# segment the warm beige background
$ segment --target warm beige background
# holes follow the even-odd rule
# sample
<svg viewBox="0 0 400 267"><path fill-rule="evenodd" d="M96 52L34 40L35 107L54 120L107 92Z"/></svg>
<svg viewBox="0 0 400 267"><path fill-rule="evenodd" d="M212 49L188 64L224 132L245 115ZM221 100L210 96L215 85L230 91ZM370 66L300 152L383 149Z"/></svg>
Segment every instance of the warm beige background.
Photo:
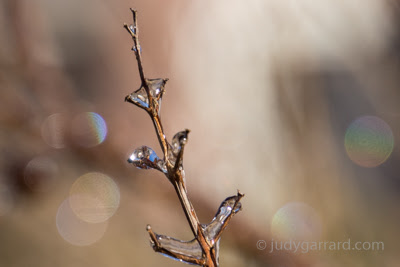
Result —
<svg viewBox="0 0 400 267"><path fill-rule="evenodd" d="M192 238L176 196L164 177L155 171L137 170L125 161L134 148L145 144L159 151L150 120L144 112L124 102L123 98L139 86L136 62L130 49L131 41L121 24L132 21L129 6L138 10L145 71L148 78L169 77L162 107L163 123L168 137L185 128L192 130L185 154L186 177L189 194L202 222L209 223L221 201L238 189L247 194L242 203L244 210L233 219L221 242L221 266L397 266L400 262L397 255L400 217L398 206L400 189L399 172L400 109L399 72L399 2L394 0L380 1L367 0L333 1L254 0L246 1L186 1L26 0L1 0L0 5L0 192L4 211L0 218L0 266L78 267L83 266L184 266L154 253L150 247L145 227L149 222L157 232L184 239ZM57 231L55 220L58 207L67 196L71 185L80 175L92 171L107 173L119 185L121 196L120 208L110 220L106 233L100 241L89 247L76 247L63 240ZM385 241L385 251L363 251L316 252L300 255L256 250L256 241L271 239L271 222L275 212L285 204L293 201L305 203L314 209L320 220L321 231L320 240ZM376 114L392 127L395 143L394 151L386 162L375 168L363 168L353 163L347 156L343 145L346 128L356 117ZM81 148L70 135L65 148L55 149L45 143L41 135L42 122L51 114L63 112L69 119L86 110L102 114L108 126L108 136L104 143L93 148ZM29 161L36 156L51 157L58 167L48 171L54 182L43 192L32 191L24 182L24 172Z"/></svg>

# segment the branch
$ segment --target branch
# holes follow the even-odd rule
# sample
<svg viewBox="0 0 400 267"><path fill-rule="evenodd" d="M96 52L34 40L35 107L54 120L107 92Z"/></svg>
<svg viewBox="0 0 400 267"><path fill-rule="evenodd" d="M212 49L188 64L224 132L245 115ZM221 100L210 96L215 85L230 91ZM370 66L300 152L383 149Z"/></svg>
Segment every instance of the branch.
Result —
<svg viewBox="0 0 400 267"><path fill-rule="evenodd" d="M149 225L147 227L153 248L157 252L177 260L208 267L215 267L219 266L218 259L219 241L222 233L227 226L230 220L241 208L240 200L244 195L238 191L236 196L229 197L222 202L216 215L212 221L206 225L201 225L191 202L188 197L185 182L185 174L183 166L183 162L184 148L188 139L189 130L185 130L177 133L172 139L171 144L167 142L162 125L160 117L160 109L162 97L165 91L165 85L168 79L149 79L145 78L142 64L141 53L138 36L139 30L137 22L137 12L131 8L133 16L133 24L129 26L124 24L125 29L130 33L134 44L132 49L137 59L141 82L141 87L126 97L125 101L129 102L145 110L152 119L160 145L164 155L163 159L160 159L152 149L146 146L142 146L135 150L128 160L128 162L142 169L155 169L163 172L174 187L190 227L195 238L188 242L178 240L167 236L155 234Z"/></svg>

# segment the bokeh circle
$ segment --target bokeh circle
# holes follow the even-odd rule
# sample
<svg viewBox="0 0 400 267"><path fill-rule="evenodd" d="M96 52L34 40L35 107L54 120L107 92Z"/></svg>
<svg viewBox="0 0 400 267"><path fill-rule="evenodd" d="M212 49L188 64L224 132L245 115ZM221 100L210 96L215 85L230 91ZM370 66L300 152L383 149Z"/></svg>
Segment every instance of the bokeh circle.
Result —
<svg viewBox="0 0 400 267"><path fill-rule="evenodd" d="M357 164L364 167L375 167L380 165L386 161L392 153L394 146L394 139L392 131L389 125L381 119L375 116L363 116L353 121L346 130L345 139L345 147L347 154L352 161Z"/></svg>
<svg viewBox="0 0 400 267"><path fill-rule="evenodd" d="M94 112L86 112L80 114L74 118L72 125L72 135L76 143L84 147L93 147L98 145L102 143L106 139L107 133L107 125L104 119L98 114Z"/></svg>
<svg viewBox="0 0 400 267"><path fill-rule="evenodd" d="M50 146L57 149L64 148L67 144L67 136L69 123L67 115L62 113L56 113L47 117L43 122L41 128L41 134L44 141Z"/></svg>
<svg viewBox="0 0 400 267"><path fill-rule="evenodd" d="M56 225L59 233L62 238L68 242L73 245L80 246L88 246L98 241L102 238L106 231L108 225L107 221L99 223L89 223L82 220L78 217L76 215L71 208L70 201L75 197L70 197L65 200L62 203L59 207L56 217Z"/></svg>
<svg viewBox="0 0 400 267"><path fill-rule="evenodd" d="M78 217L84 221L91 223L97 223L106 221L115 213L119 206L120 200L120 194L118 186L110 177L105 174L97 172L92 172L81 176L72 184L70 191L70 196L74 196L70 201L71 208Z"/></svg>
<svg viewBox="0 0 400 267"><path fill-rule="evenodd" d="M321 222L319 217L313 208L306 204L301 202L291 202L286 204L277 211L273 217L271 225L271 233L274 239L279 240L290 240L305 241L310 240L315 241L319 239L321 234L322 229Z"/></svg>

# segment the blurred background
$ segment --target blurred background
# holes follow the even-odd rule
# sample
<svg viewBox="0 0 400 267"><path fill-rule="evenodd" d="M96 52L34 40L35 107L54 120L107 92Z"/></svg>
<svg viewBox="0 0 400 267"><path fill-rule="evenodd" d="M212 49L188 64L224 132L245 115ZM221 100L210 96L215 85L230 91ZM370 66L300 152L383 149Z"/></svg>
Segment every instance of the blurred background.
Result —
<svg viewBox="0 0 400 267"><path fill-rule="evenodd" d="M141 86L131 40L122 26L124 22L131 23L130 7L138 10L144 70L147 78L169 78L162 106L162 118L167 138L186 128L191 130L185 153L186 181L189 195L202 223L210 222L222 201L239 189L247 195L242 201L243 209L231 222L221 240L220 266L273 266L282 267L305 266L399 266L400 180L399 158L400 124L400 53L399 2L395 0L378 1L370 0L322 1L300 0L198 1L176 0L120 1L92 0L0 0L0 266L58 266L62 267L97 266L184 266L153 252L145 227L150 222L155 232L186 240L193 238L173 188L161 173L153 170L139 170L125 161L137 146L147 145L161 153L150 118L140 109L123 101L125 96ZM384 249L367 249L360 251L337 249L302 252L290 250L271 251L271 241L293 240L323 242L349 241L355 242L384 242ZM263 249L257 246L260 239L268 245Z"/></svg>

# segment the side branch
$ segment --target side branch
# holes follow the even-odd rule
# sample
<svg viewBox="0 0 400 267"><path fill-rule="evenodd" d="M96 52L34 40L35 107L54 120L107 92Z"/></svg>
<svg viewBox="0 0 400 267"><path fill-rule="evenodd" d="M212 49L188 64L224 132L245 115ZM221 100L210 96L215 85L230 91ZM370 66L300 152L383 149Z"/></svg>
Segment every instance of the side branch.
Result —
<svg viewBox="0 0 400 267"><path fill-rule="evenodd" d="M171 238L167 236L159 235L153 232L152 228L147 224L146 230L148 231L154 251L161 253L172 258L180 260L192 264L204 266L205 260L203 257L203 253L199 245L195 239L191 241L187 242L182 241Z"/></svg>
<svg viewBox="0 0 400 267"><path fill-rule="evenodd" d="M235 212L231 212L228 216L224 221L222 225L221 229L214 238L214 242L215 241L219 240L224 230L225 230L234 214L240 210L241 210L241 206L240 201L245 195L246 194L243 194L238 190L232 210Z"/></svg>

